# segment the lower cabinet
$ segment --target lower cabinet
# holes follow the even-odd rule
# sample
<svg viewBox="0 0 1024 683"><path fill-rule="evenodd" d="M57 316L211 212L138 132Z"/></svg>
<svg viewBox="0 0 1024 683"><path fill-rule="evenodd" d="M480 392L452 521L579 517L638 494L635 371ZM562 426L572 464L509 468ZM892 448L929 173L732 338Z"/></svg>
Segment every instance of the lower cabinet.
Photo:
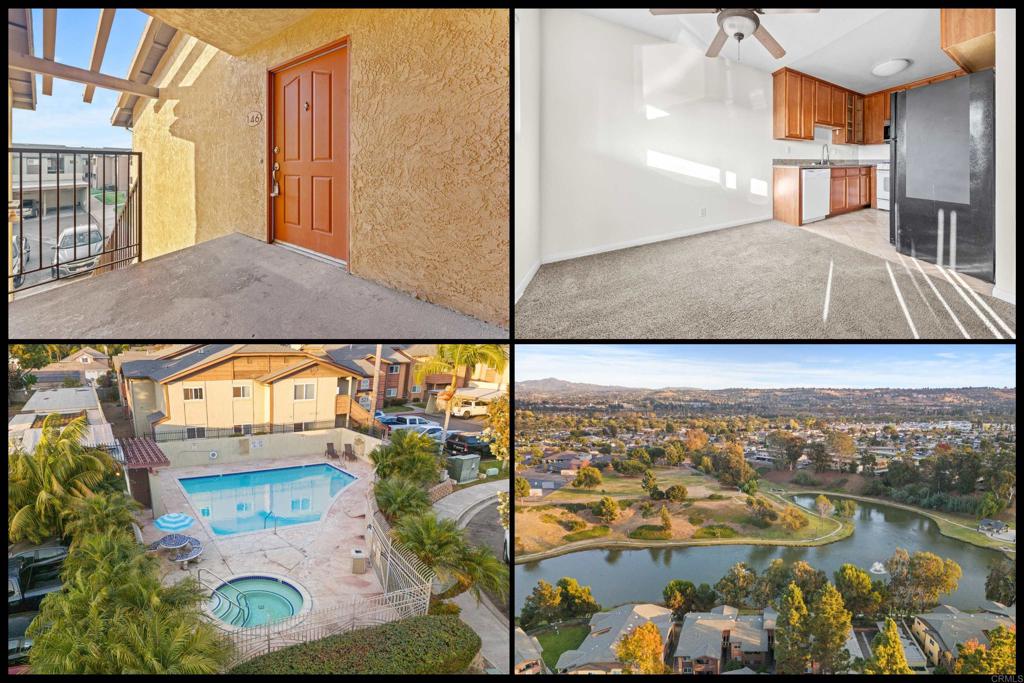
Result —
<svg viewBox="0 0 1024 683"><path fill-rule="evenodd" d="M831 172L830 199L830 215L861 209L871 204L869 167L851 167L849 168L833 168Z"/></svg>
<svg viewBox="0 0 1024 683"><path fill-rule="evenodd" d="M834 214L845 211L846 207L846 177L836 177L836 169L832 170L830 201L830 213ZM845 168L841 171L845 174Z"/></svg>

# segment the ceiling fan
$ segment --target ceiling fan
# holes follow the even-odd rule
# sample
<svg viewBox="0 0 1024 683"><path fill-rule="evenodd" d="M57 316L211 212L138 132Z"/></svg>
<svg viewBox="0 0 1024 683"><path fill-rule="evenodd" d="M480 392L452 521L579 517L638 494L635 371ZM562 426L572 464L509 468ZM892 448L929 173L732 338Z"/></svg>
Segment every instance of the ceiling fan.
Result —
<svg viewBox="0 0 1024 683"><path fill-rule="evenodd" d="M759 21L758 14L817 13L820 9L650 9L652 15L666 15L716 13L719 28L706 53L706 57L717 57L729 36L737 38L738 43L752 34L768 51L776 60L781 58L787 53Z"/></svg>

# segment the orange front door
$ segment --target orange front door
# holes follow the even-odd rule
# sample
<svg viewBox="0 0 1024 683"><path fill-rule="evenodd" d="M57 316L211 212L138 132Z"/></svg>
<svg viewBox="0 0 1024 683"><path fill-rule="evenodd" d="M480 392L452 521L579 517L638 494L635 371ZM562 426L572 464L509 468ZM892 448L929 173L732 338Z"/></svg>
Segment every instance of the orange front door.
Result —
<svg viewBox="0 0 1024 683"><path fill-rule="evenodd" d="M273 127L271 145L271 165L277 164L276 176L278 193L273 199L273 240L301 247L337 259L348 261L348 47L343 45L320 55L273 72Z"/></svg>

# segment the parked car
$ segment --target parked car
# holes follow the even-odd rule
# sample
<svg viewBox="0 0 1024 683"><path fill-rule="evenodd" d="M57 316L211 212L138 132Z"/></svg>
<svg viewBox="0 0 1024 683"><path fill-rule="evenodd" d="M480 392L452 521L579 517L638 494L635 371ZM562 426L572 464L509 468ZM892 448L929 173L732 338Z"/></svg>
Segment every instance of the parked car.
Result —
<svg viewBox="0 0 1024 683"><path fill-rule="evenodd" d="M479 434L463 432L451 435L445 440L445 450L452 454L457 454L474 453L478 454L483 458L490 457L490 444L480 438Z"/></svg>
<svg viewBox="0 0 1024 683"><path fill-rule="evenodd" d="M386 413L382 410L378 410L374 412L374 419L381 421L386 417Z"/></svg>
<svg viewBox="0 0 1024 683"><path fill-rule="evenodd" d="M9 646L9 666L27 663L33 640L25 636L25 632L32 621L39 614L38 610L9 615L8 622Z"/></svg>
<svg viewBox="0 0 1024 683"><path fill-rule="evenodd" d="M67 548L60 543L59 539L52 539L42 544L36 545L21 543L9 547L8 567L9 589L9 614L37 609L43 597L62 588L62 583L59 575L67 554Z"/></svg>
<svg viewBox="0 0 1024 683"><path fill-rule="evenodd" d="M20 211L22 219L31 218L38 216L38 208L35 199L26 199L22 201L22 205Z"/></svg>
<svg viewBox="0 0 1024 683"><path fill-rule="evenodd" d="M59 269L61 277L66 277L87 271L97 266L104 247L104 239L102 231L95 225L83 225L63 230L60 235L51 259L51 277L57 277Z"/></svg>
<svg viewBox="0 0 1024 683"><path fill-rule="evenodd" d="M446 431L440 426L434 425L429 426L412 426L406 428L420 434L424 434L441 444L443 444L447 438L456 432Z"/></svg>
<svg viewBox="0 0 1024 683"><path fill-rule="evenodd" d="M476 416L486 415L489 402L480 400L465 400L453 406L452 414L458 416L465 418Z"/></svg>
<svg viewBox="0 0 1024 683"><path fill-rule="evenodd" d="M16 237L12 237L12 247L11 254L12 264L13 286L18 289L24 282L23 267L24 261L30 260L30 243L24 236L20 240Z"/></svg>
<svg viewBox="0 0 1024 683"><path fill-rule="evenodd" d="M438 423L421 417L417 415L400 415L391 417L385 424L391 426L392 430L423 426L432 426L441 427Z"/></svg>

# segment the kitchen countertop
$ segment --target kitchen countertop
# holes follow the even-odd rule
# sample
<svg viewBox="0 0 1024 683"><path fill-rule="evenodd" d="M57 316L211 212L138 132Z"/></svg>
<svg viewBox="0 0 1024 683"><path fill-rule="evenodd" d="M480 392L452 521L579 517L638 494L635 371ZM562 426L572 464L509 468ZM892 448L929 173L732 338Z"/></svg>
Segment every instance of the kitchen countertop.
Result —
<svg viewBox="0 0 1024 683"><path fill-rule="evenodd" d="M784 167L813 168L852 167L876 166L882 163L890 163L889 159L879 160L835 160L823 165L817 162L813 159L773 159L773 166Z"/></svg>

